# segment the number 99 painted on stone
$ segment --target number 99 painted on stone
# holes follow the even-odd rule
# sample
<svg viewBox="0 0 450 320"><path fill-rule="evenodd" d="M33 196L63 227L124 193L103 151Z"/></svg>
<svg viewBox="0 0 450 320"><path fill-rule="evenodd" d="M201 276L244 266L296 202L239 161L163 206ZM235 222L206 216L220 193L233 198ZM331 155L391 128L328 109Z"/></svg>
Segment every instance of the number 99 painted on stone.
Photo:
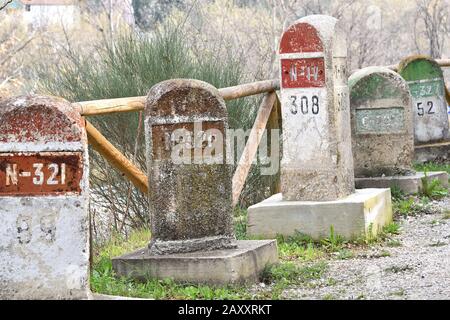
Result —
<svg viewBox="0 0 450 320"><path fill-rule="evenodd" d="M11 299L36 299L55 298L68 299L87 298L89 290L89 226L88 211L89 189L88 180L89 174L87 144L87 139L83 120L77 110L67 101L59 98L38 96L23 96L0 101L0 298Z"/></svg>

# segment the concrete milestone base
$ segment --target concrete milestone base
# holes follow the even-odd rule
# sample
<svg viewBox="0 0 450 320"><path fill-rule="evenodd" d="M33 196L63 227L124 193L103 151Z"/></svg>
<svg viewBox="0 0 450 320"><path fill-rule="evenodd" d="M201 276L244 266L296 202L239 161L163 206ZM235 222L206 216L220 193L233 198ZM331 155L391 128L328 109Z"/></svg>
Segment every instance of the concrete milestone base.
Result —
<svg viewBox="0 0 450 320"><path fill-rule="evenodd" d="M418 193L422 188L422 179L426 175L422 172L416 172L416 175L404 176L388 176L384 177L362 178L355 178L355 186L360 189L365 188L390 188L396 186L402 190L406 194L411 194ZM427 172L427 178L430 183L433 179L438 179L443 187L448 187L448 176L447 172Z"/></svg>
<svg viewBox="0 0 450 320"><path fill-rule="evenodd" d="M450 141L443 141L439 142L417 145L415 147L414 161L420 163L431 161L445 161L450 159Z"/></svg>
<svg viewBox="0 0 450 320"><path fill-rule="evenodd" d="M278 262L277 244L275 240L264 240L260 241L248 240L237 241L238 245L237 249L231 249L195 252L182 254L154 255L148 255L148 249L146 248L112 259L113 268L117 275L130 277L144 281L150 278L156 278L160 279L171 278L176 281L181 282L213 284L228 284L235 283L256 282L264 268L268 265L274 264Z"/></svg>
<svg viewBox="0 0 450 320"><path fill-rule="evenodd" d="M329 237L332 226L335 234L351 239L364 235L376 235L381 228L392 221L392 210L390 189L362 189L341 200L317 202L313 201L288 201L282 200L281 192L259 203L248 208L248 224L247 231L248 235L266 238L275 238L278 234L287 236L293 235L297 232L308 235L314 239Z"/></svg>

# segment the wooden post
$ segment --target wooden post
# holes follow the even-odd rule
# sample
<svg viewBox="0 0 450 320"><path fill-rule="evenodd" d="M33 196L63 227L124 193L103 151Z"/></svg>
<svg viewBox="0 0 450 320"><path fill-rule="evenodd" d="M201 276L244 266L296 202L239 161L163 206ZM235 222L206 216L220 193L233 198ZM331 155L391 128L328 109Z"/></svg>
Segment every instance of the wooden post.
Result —
<svg viewBox="0 0 450 320"><path fill-rule="evenodd" d="M265 95L259 109L258 113L242 155L240 159L232 180L232 203L234 207L237 203L240 195L243 188L258 147L265 129L274 104L276 99L276 92L271 92Z"/></svg>
<svg viewBox="0 0 450 320"><path fill-rule="evenodd" d="M447 85L444 86L445 90L445 93L447 104L450 105L450 91L447 86Z"/></svg>
<svg viewBox="0 0 450 320"><path fill-rule="evenodd" d="M110 164L121 172L141 191L146 195L148 192L148 180L146 175L129 160L116 148L93 126L90 122L86 121L86 128L89 144L107 160Z"/></svg>
<svg viewBox="0 0 450 320"><path fill-rule="evenodd" d="M270 113L266 128L269 136L272 129L279 129L281 133L282 124L281 109L281 104L278 95L276 95L274 104ZM278 174L274 175L272 183L270 188L272 195L281 192L280 175L279 169L277 173ZM278 168L280 168L280 163L282 151L280 147L278 158ZM273 142L270 137L270 145L268 149L272 150L271 146ZM272 158L273 156L271 153L270 155Z"/></svg>

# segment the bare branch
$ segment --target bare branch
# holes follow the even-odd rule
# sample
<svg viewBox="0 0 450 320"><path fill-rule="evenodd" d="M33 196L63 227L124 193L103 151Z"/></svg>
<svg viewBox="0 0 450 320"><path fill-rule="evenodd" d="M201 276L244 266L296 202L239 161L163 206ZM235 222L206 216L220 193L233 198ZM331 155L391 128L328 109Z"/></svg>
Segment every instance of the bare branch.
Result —
<svg viewBox="0 0 450 320"><path fill-rule="evenodd" d="M10 52L6 57L1 60L0 61L0 66L2 66L4 64L16 54L25 48L35 37L34 33L33 35L28 38L27 40L17 47Z"/></svg>
<svg viewBox="0 0 450 320"><path fill-rule="evenodd" d="M2 5L0 5L0 11L7 7L13 0L8 0Z"/></svg>

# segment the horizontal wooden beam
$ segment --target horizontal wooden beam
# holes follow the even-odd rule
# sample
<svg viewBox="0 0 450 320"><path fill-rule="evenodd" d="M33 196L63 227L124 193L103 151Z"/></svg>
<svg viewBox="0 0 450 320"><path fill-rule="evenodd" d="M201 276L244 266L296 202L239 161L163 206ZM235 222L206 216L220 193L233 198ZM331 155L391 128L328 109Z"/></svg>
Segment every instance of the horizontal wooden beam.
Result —
<svg viewBox="0 0 450 320"><path fill-rule="evenodd" d="M107 160L110 164L121 172L141 191L146 195L148 192L148 180L146 175L129 160L116 148L93 126L90 122L86 121L86 128L89 144Z"/></svg>
<svg viewBox="0 0 450 320"><path fill-rule="evenodd" d="M267 80L261 81L230 87L219 89L219 91L224 100L231 100L253 95L270 92L272 91L279 90L279 79L273 79L271 80Z"/></svg>
<svg viewBox="0 0 450 320"><path fill-rule="evenodd" d="M142 111L144 108L146 96L137 96L139 97L134 97L111 99L96 100L90 101L76 102L73 104L79 107L83 116L89 116L123 112ZM236 86L219 89L219 92L224 99L225 100L231 100L272 91L279 89L279 81L275 79L271 80L267 80L244 84Z"/></svg>

